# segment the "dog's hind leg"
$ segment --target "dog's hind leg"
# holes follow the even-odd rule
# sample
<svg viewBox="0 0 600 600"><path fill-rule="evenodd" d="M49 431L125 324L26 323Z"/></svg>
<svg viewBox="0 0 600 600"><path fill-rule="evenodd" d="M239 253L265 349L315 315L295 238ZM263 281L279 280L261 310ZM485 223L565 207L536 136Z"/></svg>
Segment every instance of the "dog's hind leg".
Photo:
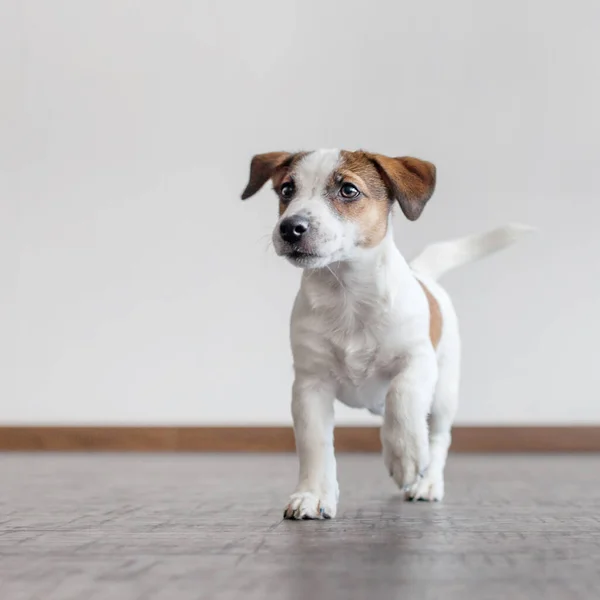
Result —
<svg viewBox="0 0 600 600"><path fill-rule="evenodd" d="M458 403L460 375L460 342L457 334L450 340L446 339L443 351L439 358L438 367L438 379L434 394L430 417L429 441L430 447L430 462L427 470L419 484L411 492L409 499L417 500L436 501L442 500L444 496L444 470L451 441L451 429L456 414Z"/></svg>

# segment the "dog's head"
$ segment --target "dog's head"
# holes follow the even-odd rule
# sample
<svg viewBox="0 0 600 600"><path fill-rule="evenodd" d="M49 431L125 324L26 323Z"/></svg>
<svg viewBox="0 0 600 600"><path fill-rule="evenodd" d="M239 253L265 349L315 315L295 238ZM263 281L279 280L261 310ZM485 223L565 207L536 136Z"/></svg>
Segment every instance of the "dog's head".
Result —
<svg viewBox="0 0 600 600"><path fill-rule="evenodd" d="M278 255L284 256L297 266L312 268L323 267L333 262L351 260L363 249L377 246L386 235L392 206L396 200L409 220L417 220L434 191L436 172L433 164L411 157L392 158L362 151L319 150L299 153L275 152L257 155L252 159L248 184L242 195L242 200L251 197L270 179L279 198L279 218L273 233L274 246Z"/></svg>

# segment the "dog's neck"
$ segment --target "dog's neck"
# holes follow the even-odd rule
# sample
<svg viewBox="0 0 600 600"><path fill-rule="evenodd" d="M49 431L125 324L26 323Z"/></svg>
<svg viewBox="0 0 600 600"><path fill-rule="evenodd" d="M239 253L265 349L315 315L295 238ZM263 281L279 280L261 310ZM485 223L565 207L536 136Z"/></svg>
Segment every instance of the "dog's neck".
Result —
<svg viewBox="0 0 600 600"><path fill-rule="evenodd" d="M394 242L391 225L384 239L376 247L359 250L351 260L333 263L325 268L306 270L303 275L302 286L313 308L324 308L343 307L351 311L382 310L391 305L406 278L412 277L412 273L406 261L401 255Z"/></svg>

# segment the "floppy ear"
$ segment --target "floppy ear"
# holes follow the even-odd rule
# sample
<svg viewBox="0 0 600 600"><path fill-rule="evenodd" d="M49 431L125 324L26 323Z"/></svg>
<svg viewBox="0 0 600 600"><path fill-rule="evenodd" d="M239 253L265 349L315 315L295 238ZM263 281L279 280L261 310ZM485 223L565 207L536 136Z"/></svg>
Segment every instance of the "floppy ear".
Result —
<svg viewBox="0 0 600 600"><path fill-rule="evenodd" d="M434 192L436 180L436 168L432 163L411 157L402 157L392 158L376 154L372 157L394 200L398 201L403 212L409 220L414 221L420 216L427 202Z"/></svg>
<svg viewBox="0 0 600 600"><path fill-rule="evenodd" d="M263 186L271 177L276 169L284 164L292 155L287 152L272 152L268 153L255 155L251 161L249 181L241 197L244 200L252 196L260 190Z"/></svg>

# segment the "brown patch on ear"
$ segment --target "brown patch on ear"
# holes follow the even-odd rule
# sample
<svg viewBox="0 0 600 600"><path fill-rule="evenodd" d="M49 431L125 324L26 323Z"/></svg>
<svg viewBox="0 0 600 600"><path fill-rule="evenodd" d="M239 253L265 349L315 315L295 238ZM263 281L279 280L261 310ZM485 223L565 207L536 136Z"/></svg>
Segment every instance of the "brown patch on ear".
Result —
<svg viewBox="0 0 600 600"><path fill-rule="evenodd" d="M284 165L293 155L287 152L272 152L268 153L255 155L251 161L249 181L241 197L243 201L252 196L260 190L263 186L272 176L276 169Z"/></svg>
<svg viewBox="0 0 600 600"><path fill-rule="evenodd" d="M439 342L441 337L443 320L440 308L437 301L426 286L419 280L417 280L421 286L427 298L429 307L430 319L430 328L429 332L431 341L434 348L437 348Z"/></svg>
<svg viewBox="0 0 600 600"><path fill-rule="evenodd" d="M390 208L387 188L373 162L367 153L360 151L352 152L342 151L340 164L334 175L340 177L343 181L355 184L363 195L360 199L353 201L343 201L334 193L330 194L333 207L340 215L359 224L361 235L359 243L363 247L373 247L380 243L387 233L388 219ZM336 181L331 183L332 193L337 191Z"/></svg>
<svg viewBox="0 0 600 600"><path fill-rule="evenodd" d="M402 157L392 158L374 153L371 158L378 167L382 177L388 186L391 197L398 201L405 216L410 220L414 221L420 216L427 202L431 197L434 191L436 182L436 168L432 163L411 157Z"/></svg>

